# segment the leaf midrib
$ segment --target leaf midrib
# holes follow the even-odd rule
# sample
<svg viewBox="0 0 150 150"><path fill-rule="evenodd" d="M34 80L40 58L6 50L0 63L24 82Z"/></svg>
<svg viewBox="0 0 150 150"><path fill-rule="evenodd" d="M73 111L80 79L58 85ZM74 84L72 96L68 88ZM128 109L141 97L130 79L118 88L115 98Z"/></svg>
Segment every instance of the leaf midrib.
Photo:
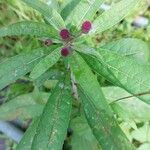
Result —
<svg viewBox="0 0 150 150"><path fill-rule="evenodd" d="M104 118L98 117L99 118L97 119L102 121L98 121L98 125L101 126L102 123L105 131L106 132L107 132L106 136L109 135L110 135L111 138L114 144L117 145L118 149L119 149L117 141L115 141L114 136L111 134L112 132L111 133L109 129L111 129L111 127L110 125L108 130L106 126L105 128L105 126L102 119ZM88 100L92 98L90 97L86 94L82 88L83 87L80 87L83 94L87 97L89 97L87 99L91 106L92 106L94 110L97 110L96 106L93 104L92 100ZM91 128L93 131L94 128L95 127ZM97 114L96 113L96 115L97 115ZM109 125L109 124L108 123L108 125Z"/></svg>
<svg viewBox="0 0 150 150"><path fill-rule="evenodd" d="M59 116L55 114L59 114L59 107L64 95L64 91L63 93L66 84L65 83L66 83L64 80L63 84L64 83L64 85L62 89L61 88L61 92L60 92L58 97L57 97L55 106L56 106L54 111L53 112L53 116L52 114L53 117L51 118L55 118L51 121L53 121L53 123L49 137L49 140L50 142L53 136L53 130L55 127L56 124L57 126L58 117ZM47 146L48 149L50 143L48 141Z"/></svg>

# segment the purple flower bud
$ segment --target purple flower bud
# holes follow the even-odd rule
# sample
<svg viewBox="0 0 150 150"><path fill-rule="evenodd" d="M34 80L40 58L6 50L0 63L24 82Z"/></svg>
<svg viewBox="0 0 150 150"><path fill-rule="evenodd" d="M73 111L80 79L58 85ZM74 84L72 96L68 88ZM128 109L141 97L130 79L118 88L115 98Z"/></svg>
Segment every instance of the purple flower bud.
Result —
<svg viewBox="0 0 150 150"><path fill-rule="evenodd" d="M67 29L63 29L60 31L60 35L63 40L67 40L70 39L70 33Z"/></svg>
<svg viewBox="0 0 150 150"><path fill-rule="evenodd" d="M82 32L86 34L91 30L92 26L91 22L89 21L85 21L82 25Z"/></svg>
<svg viewBox="0 0 150 150"><path fill-rule="evenodd" d="M70 53L70 48L66 47L65 47L61 49L61 55L65 57L67 57Z"/></svg>

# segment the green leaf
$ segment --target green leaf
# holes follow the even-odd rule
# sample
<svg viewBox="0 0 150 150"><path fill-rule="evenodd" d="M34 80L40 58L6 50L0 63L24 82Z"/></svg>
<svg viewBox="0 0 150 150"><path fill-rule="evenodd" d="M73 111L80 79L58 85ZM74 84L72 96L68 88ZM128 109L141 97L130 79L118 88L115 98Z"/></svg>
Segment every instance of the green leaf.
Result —
<svg viewBox="0 0 150 150"><path fill-rule="evenodd" d="M118 23L130 13L131 13L136 6L141 0L121 0L121 1L112 6L109 10L105 11L103 14L98 17L97 18L93 23L93 32L96 33L100 33L110 28Z"/></svg>
<svg viewBox="0 0 150 150"><path fill-rule="evenodd" d="M78 4L71 12L68 16L66 20L66 21L69 25L70 22L72 25L78 26L76 27L80 28L83 22L83 21L88 20L92 20L93 18L100 6L103 2L105 0L97 0L83 1L81 0Z"/></svg>
<svg viewBox="0 0 150 150"><path fill-rule="evenodd" d="M70 117L72 101L71 92L70 81L68 77L67 75L67 77L58 83L52 93L45 107L42 115L40 119L36 133L37 133L34 138L32 146L32 148L30 149L35 150L39 149L46 150L52 149L57 150L62 149L62 147L65 137L67 130L68 125Z"/></svg>
<svg viewBox="0 0 150 150"><path fill-rule="evenodd" d="M150 125L148 121L147 123L143 124L145 125L141 127L137 130L135 130L131 133L132 137L141 143L148 142L150 142L150 129L149 131Z"/></svg>
<svg viewBox="0 0 150 150"><path fill-rule="evenodd" d="M134 59L127 57L122 56L112 52L108 51L105 49L99 49L99 52L101 56L101 60L105 65L104 67L108 66L107 67L111 72L119 81L122 85L122 89L123 88L128 91L134 95L135 95L145 102L149 104L150 104L150 83L149 85L150 77L150 66L148 65L143 64Z"/></svg>
<svg viewBox="0 0 150 150"><path fill-rule="evenodd" d="M140 144L140 148L139 146L137 150L149 150L150 148L150 143L145 143L141 145Z"/></svg>
<svg viewBox="0 0 150 150"><path fill-rule="evenodd" d="M80 117L77 117L71 121L71 126L70 124L72 131L73 129L73 135L71 137L71 142L72 150L76 150L78 146L78 150L100 150L100 146L93 134L92 131L89 126L87 122L85 117L83 116Z"/></svg>
<svg viewBox="0 0 150 150"><path fill-rule="evenodd" d="M47 5L52 7L58 11L59 11L59 4L58 0L43 0Z"/></svg>
<svg viewBox="0 0 150 150"><path fill-rule="evenodd" d="M50 26L43 23L34 22L30 21L22 21L24 22L19 22L0 29L0 37L8 36L17 35L17 36L22 35L28 35L42 37L56 38L58 34L57 31Z"/></svg>
<svg viewBox="0 0 150 150"><path fill-rule="evenodd" d="M117 150L122 148L133 150L134 148L127 138L123 132L120 128L118 124L115 120L113 116L108 115L103 109L98 108L97 104L93 104L91 98L80 91L81 100L83 101L84 108L87 120L88 120L89 125L90 125L93 132L93 133L101 145L101 147L105 150L109 149L113 149Z"/></svg>
<svg viewBox="0 0 150 150"><path fill-rule="evenodd" d="M141 62L148 63L149 63L150 54L149 53L149 48L147 44L141 40L140 39L132 38L124 38L116 41L110 42L101 47L104 49L111 50L109 51L115 52L122 55L136 59Z"/></svg>
<svg viewBox="0 0 150 150"><path fill-rule="evenodd" d="M101 62L97 59L95 59L95 55L97 56L100 54L98 52L98 55L97 55L97 51L95 51L95 49L85 46L81 46L76 48L80 53L80 54L91 68L95 73L102 76L106 78L107 75L107 80L108 80L114 84L118 86L122 86L118 79L112 74L108 68L103 66Z"/></svg>
<svg viewBox="0 0 150 150"><path fill-rule="evenodd" d="M38 118L34 120L33 119L32 123L28 128L23 137L19 143L16 148L16 150L31 150L31 146L32 146L33 139L36 133L36 129L38 125L39 121L39 118Z"/></svg>
<svg viewBox="0 0 150 150"><path fill-rule="evenodd" d="M30 76L32 79L36 79L42 75L44 73L51 67L56 63L57 63L57 62L60 58L61 54L60 53L60 48L57 48L39 62L34 68L30 75Z"/></svg>
<svg viewBox="0 0 150 150"><path fill-rule="evenodd" d="M65 24L62 18L58 12L50 5L49 6L42 2L38 0L21 0L24 2L29 6L35 9L40 12L51 25L54 26L55 29L60 30L63 28L65 28Z"/></svg>
<svg viewBox="0 0 150 150"><path fill-rule="evenodd" d="M13 120L17 118L27 119L37 117L35 116L40 116L42 112L44 106L36 103L36 101L35 101L32 93L28 94L27 94L19 96L5 103L0 106L0 120Z"/></svg>
<svg viewBox="0 0 150 150"><path fill-rule="evenodd" d="M70 61L72 70L75 75L77 84L78 86L80 99L82 100L85 113L88 122L94 134L101 146L104 150L112 149L116 150L124 148L125 149L134 149L127 139L117 123L113 115L113 113L111 109L105 99L102 92L98 82L96 79L96 76L94 76L90 69L84 61L80 56L75 54Z"/></svg>
<svg viewBox="0 0 150 150"><path fill-rule="evenodd" d="M40 49L36 49L31 52L27 53L22 53L18 55L11 58L9 58L5 60L0 63L0 90L4 88L6 86L23 76L32 70L35 65L36 64L46 55L50 48L38 48ZM57 47L55 46L50 47L53 49Z"/></svg>
<svg viewBox="0 0 150 150"><path fill-rule="evenodd" d="M64 7L61 12L61 15L64 20L66 20L66 19L73 10L74 10L81 0L69 0L69 1L64 3L66 4Z"/></svg>
<svg viewBox="0 0 150 150"><path fill-rule="evenodd" d="M93 97L95 97L94 100L97 104L98 105L102 106L102 107L107 110L106 111L108 110L108 114L109 113L113 112L111 111L109 106L108 105L108 104L105 99L98 82L97 83L97 79L96 76L94 76L90 69L83 59L82 60L81 56L76 53L73 55L74 56L70 58L70 62L72 71L75 76L76 81L81 87L83 89L87 91L90 96L91 94L91 96L95 94L97 90L97 94ZM90 82L90 86L88 86L88 82L89 84ZM101 101L99 100L100 98L101 100ZM86 82L87 84L85 84Z"/></svg>
<svg viewBox="0 0 150 150"><path fill-rule="evenodd" d="M123 119L127 121L131 120L134 121L138 120L139 121L149 121L150 119L150 105L147 104L140 100L136 97L133 96L129 93L122 89L118 87L112 86L108 87L101 88L106 98L110 104L110 105L116 114Z"/></svg>
<svg viewBox="0 0 150 150"><path fill-rule="evenodd" d="M131 130L136 129L137 129L136 123L132 120L131 120L127 122L123 121L119 124L121 128L124 132L126 136L127 136L131 143L133 139L131 135Z"/></svg>
<svg viewBox="0 0 150 150"><path fill-rule="evenodd" d="M99 48L97 52L93 50L94 51L82 51L82 55L93 70L100 75L104 76L107 79L111 82L120 87L126 90L130 93L142 100L148 104L150 104L150 83L149 85L150 77L150 69L149 65L144 64L139 61L136 59L135 59L121 55L115 52L105 49Z"/></svg>
<svg viewBox="0 0 150 150"><path fill-rule="evenodd" d="M63 73L63 72L56 70L52 70L48 71L43 74L41 75L43 76L41 76L35 80L35 84L39 87L43 85L45 81L49 80L50 79L55 80L59 80Z"/></svg>

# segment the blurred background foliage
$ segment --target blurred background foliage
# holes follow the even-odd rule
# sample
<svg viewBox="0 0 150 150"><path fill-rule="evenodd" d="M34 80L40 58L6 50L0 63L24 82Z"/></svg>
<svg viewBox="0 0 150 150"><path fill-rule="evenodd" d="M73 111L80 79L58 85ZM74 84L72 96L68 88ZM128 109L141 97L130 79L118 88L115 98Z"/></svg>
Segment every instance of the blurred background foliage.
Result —
<svg viewBox="0 0 150 150"><path fill-rule="evenodd" d="M112 41L123 38L128 38L132 37L141 39L147 43L150 47L150 22L147 26L141 27L137 27L132 24L139 16L146 17L149 22L150 20L150 0L143 0L143 4L129 16L123 20L117 25L113 28L101 34L99 34L95 37L87 39L90 44L94 46L99 46L109 41ZM138 150L150 150L150 122L149 117L147 112L141 113L146 115L141 117L143 119L138 119L140 115L140 111L144 110L140 110L140 106L142 106L148 110L147 106L143 106L144 104L139 103L139 107L134 110L137 114L134 119L132 111L124 109L126 110L121 113L122 109L120 107L125 104L119 103L119 105L112 108L121 115L120 116L116 113L120 125L127 136L130 140L136 146ZM95 150L99 149L97 142L92 133L84 118L80 113L78 107L79 104L75 102L74 107L72 114L72 121L68 130L68 134L65 141L64 146L64 150L72 148L74 150ZM32 93L32 95L28 96L37 99L38 102L45 103L46 99L44 97L44 102L39 93L43 92L44 94L48 94L55 85L57 80L48 80L44 82L42 87L38 88L38 86L33 84L29 79L27 75L4 89L5 90L0 91L0 102L1 104L7 101L10 101L16 97L23 94ZM32 9L28 7L22 3L18 0L0 0L0 27L6 26L13 23L24 20L44 21L41 15ZM41 39L31 37L27 36L19 37L13 36L11 37L0 38L0 62L8 57L16 55L23 51L33 51L31 50L40 46L40 45L44 45ZM100 83L104 88L103 89L107 99L113 100L113 96L116 98L122 97L128 95L128 94L123 91L120 91L120 89L115 89L114 91L109 87L110 89L105 89L107 86L114 86L101 77L97 77ZM15 149L16 143L5 135L1 133L0 136L0 150L10 149ZM29 124L32 119L17 118L13 123L19 128L24 131L25 131ZM61 62L54 66L55 71L62 70ZM120 1L118 0L107 0L106 4L113 5L113 3ZM136 100L131 100L132 104L129 105L129 109L133 110ZM69 0L57 0L60 2L57 4L63 7L64 2ZM48 4L49 4L51 0L42 0ZM104 11L101 8L97 14L98 15ZM81 144L84 145L79 148L77 147ZM128 109L128 106L124 107ZM108 92L112 91L113 93Z"/></svg>

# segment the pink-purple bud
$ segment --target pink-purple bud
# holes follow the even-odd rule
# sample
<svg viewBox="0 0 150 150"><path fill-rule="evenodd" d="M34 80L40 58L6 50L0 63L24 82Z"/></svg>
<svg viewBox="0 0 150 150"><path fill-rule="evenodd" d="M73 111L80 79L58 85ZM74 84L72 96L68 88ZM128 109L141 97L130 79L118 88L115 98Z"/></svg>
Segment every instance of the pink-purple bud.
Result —
<svg viewBox="0 0 150 150"><path fill-rule="evenodd" d="M67 29L63 29L60 31L60 35L63 40L67 40L70 39L70 33Z"/></svg>
<svg viewBox="0 0 150 150"><path fill-rule="evenodd" d="M52 45L53 44L52 40L48 39L47 38L44 42L45 45L48 46Z"/></svg>
<svg viewBox="0 0 150 150"><path fill-rule="evenodd" d="M82 32L86 34L87 33L91 30L92 26L92 23L89 21L85 21L84 23L83 21L82 28Z"/></svg>
<svg viewBox="0 0 150 150"><path fill-rule="evenodd" d="M61 55L65 57L67 57L70 53L70 48L66 47L65 47L61 49Z"/></svg>

